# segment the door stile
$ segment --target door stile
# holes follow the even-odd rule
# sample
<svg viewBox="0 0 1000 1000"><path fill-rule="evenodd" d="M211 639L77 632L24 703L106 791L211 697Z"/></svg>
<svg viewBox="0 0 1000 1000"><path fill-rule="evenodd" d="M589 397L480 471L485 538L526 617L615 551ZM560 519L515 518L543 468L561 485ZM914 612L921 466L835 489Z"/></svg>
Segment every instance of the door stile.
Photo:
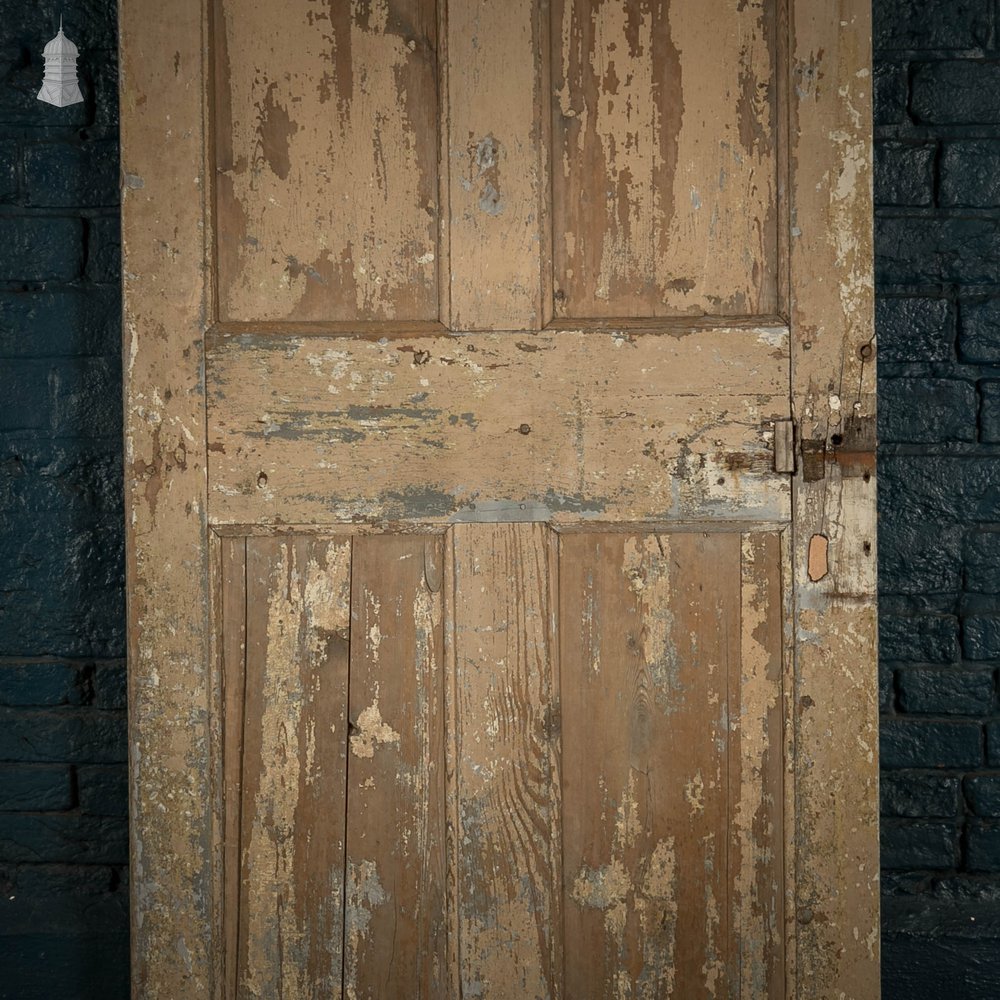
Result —
<svg viewBox="0 0 1000 1000"><path fill-rule="evenodd" d="M799 1000L837 995L869 999L879 996L878 716L877 703L875 501L875 382L873 312L871 158L871 11L866 0L844 0L835 8L808 0L792 0L789 99L791 120L790 279L794 294L790 304L793 416L799 426L800 468L793 481L792 526L795 647L794 725L795 811L795 997ZM827 565L810 574L808 551L815 535L828 541Z"/></svg>

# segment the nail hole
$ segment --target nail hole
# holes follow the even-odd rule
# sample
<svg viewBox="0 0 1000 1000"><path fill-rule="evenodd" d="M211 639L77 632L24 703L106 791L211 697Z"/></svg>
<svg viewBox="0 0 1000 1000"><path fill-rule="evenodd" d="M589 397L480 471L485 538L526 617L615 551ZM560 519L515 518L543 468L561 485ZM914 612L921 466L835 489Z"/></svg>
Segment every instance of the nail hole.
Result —
<svg viewBox="0 0 1000 1000"><path fill-rule="evenodd" d="M867 483L871 480L871 473L867 471L863 473L863 481Z"/></svg>
<svg viewBox="0 0 1000 1000"><path fill-rule="evenodd" d="M840 446L843 442L843 437L840 433L836 433L832 435L831 440L832 444L836 447Z"/></svg>

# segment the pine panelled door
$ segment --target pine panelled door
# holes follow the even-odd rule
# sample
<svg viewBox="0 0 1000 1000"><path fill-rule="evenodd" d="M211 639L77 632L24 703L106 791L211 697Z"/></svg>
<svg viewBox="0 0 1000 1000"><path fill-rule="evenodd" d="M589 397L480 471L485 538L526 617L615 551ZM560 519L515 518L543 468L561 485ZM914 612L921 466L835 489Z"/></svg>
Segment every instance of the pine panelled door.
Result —
<svg viewBox="0 0 1000 1000"><path fill-rule="evenodd" d="M870 19L862 0L125 0L121 12L134 996L175 1000L351 998L742 998L878 997L874 400L870 196Z"/></svg>

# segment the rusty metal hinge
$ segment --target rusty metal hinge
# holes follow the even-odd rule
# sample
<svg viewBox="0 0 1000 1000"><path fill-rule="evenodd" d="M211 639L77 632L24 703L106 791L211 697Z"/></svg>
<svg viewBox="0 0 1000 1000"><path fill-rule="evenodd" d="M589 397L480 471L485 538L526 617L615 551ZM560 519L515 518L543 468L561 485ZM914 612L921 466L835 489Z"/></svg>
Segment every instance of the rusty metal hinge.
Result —
<svg viewBox="0 0 1000 1000"><path fill-rule="evenodd" d="M795 464L795 422L790 419L774 421L774 467L776 472L794 474L796 469Z"/></svg>

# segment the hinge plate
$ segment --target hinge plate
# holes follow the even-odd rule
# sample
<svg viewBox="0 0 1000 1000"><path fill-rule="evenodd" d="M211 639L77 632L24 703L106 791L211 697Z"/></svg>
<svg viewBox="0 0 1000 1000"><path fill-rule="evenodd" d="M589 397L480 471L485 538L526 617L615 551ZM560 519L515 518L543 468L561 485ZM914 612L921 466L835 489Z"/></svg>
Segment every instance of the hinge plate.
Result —
<svg viewBox="0 0 1000 1000"><path fill-rule="evenodd" d="M776 472L795 474L795 425L793 420L788 419L774 421L774 467Z"/></svg>

